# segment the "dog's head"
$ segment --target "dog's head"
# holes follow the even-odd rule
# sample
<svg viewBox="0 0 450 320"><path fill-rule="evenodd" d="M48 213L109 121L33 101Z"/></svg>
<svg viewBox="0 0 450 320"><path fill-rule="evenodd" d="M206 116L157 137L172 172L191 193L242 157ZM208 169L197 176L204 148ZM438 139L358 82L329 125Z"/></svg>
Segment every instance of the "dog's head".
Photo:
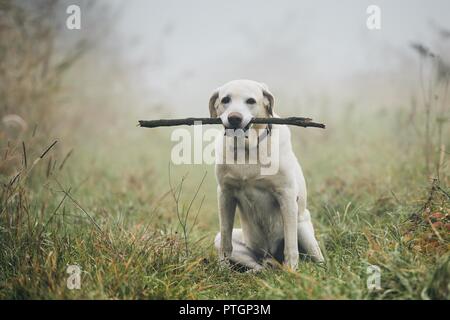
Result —
<svg viewBox="0 0 450 320"><path fill-rule="evenodd" d="M235 80L225 84L214 91L209 102L209 109L211 118L220 117L225 127L229 129L242 129L247 130L250 126L251 119L256 117L260 118L267 117L271 117L273 113L274 98L265 84L250 80Z"/></svg>

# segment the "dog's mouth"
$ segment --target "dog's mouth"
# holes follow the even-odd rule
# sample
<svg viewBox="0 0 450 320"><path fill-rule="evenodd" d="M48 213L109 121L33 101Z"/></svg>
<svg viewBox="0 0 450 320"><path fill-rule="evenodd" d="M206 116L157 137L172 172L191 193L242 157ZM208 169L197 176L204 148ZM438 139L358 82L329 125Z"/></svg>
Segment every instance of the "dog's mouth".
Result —
<svg viewBox="0 0 450 320"><path fill-rule="evenodd" d="M238 127L228 126L224 125L225 129L230 130L236 131L237 130L243 130L244 132L248 131L251 125L251 122L250 122L244 127Z"/></svg>
<svg viewBox="0 0 450 320"><path fill-rule="evenodd" d="M245 127L233 127L224 125L225 131L225 135L230 135L235 136L237 132L238 133L242 132L244 133L246 138L248 138L249 130L252 125L250 121Z"/></svg>

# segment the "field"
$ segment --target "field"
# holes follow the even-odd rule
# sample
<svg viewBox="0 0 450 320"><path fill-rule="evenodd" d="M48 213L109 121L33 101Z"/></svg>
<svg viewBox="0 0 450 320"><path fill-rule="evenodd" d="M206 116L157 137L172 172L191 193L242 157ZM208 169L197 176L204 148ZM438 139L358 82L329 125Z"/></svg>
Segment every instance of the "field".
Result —
<svg viewBox="0 0 450 320"><path fill-rule="evenodd" d="M0 92L1 105L34 106L33 112L17 108L0 110L0 206L0 299L450 299L450 170L448 159L450 128L443 116L448 115L448 101L441 95L431 112L421 104L415 109L406 104L393 108L380 106L372 110L351 106L334 113L331 105L297 110L295 105L275 105L280 115L314 116L314 120L327 123L327 130L292 128L292 143L303 169L308 189L308 204L326 261L324 266L302 260L295 272L279 267L256 273L234 271L220 265L212 241L219 228L214 167L205 165L172 165L170 159L170 129L144 129L135 127L140 114L122 111L110 125L96 126L86 111L66 113L61 119L58 107L60 92L65 90L64 81L51 74L36 88L31 80L43 62L39 61L21 72L25 77L2 76L9 89ZM20 134L11 131L6 116L11 113L23 115L28 124ZM68 266L78 266L81 272L80 288L68 289ZM370 291L371 271L370 266L378 266L380 273L380 287ZM71 125L60 125L63 118ZM205 101L204 116L208 113Z"/></svg>
<svg viewBox="0 0 450 320"><path fill-rule="evenodd" d="M95 145L83 145L70 156L61 170L48 160L52 151L14 182L3 179L1 226L1 282L0 293L3 298L90 298L113 299L263 299L390 299L448 299L449 259L448 217L450 206L447 183L448 170L442 172L440 181L433 184L423 174L423 160L409 144L408 133L397 131L401 118L389 122L390 112L374 115L365 125L362 119L346 120L346 125L336 124L323 132L295 128L293 139L304 169L309 189L309 205L327 262L325 267L302 261L297 272L275 269L256 274L236 272L220 267L212 242L218 226L213 167L199 166L171 167L172 191L169 185L170 140L168 130L152 131L130 127L135 135L112 141L95 150ZM368 265L378 265L381 270L381 289L369 292L366 285ZM70 290L66 286L68 265L79 265L82 271L80 290ZM181 196L178 201L181 224L177 217L176 201L182 180ZM41 153L27 154L29 164ZM183 219L192 200L192 204L186 224ZM359 124L366 130L352 130ZM183 225L187 231L187 238L183 233ZM168 141L162 148L161 141Z"/></svg>

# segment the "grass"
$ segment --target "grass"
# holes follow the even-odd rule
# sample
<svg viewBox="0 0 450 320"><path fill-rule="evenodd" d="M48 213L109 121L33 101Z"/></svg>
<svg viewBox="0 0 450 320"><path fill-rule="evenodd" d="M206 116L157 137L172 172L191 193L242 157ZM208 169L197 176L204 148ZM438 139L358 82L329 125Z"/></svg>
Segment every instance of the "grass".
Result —
<svg viewBox="0 0 450 320"><path fill-rule="evenodd" d="M0 298L25 299L273 299L449 299L449 229L448 167L442 168L439 181L431 183L424 173L423 159L414 146L405 148L408 137L398 135L391 115L372 116L364 125L365 130L341 129L338 122L326 132L297 129L293 130L293 141L305 172L309 193L309 205L327 262L325 267L302 261L296 273L281 269L267 270L257 274L236 272L220 266L212 242L218 226L213 168L204 166L171 167L173 191L181 190L178 205L179 214L184 217L192 201L187 223L188 235L186 244L177 215L176 203L171 193L168 178L168 165L170 158L169 130L147 131L140 129L100 147L96 141L87 141L75 145L75 150L62 169L48 164L50 157L64 159L63 142L57 144L27 175L25 171L12 183L12 175L2 175L0 227ZM369 291L366 282L368 265L378 265L381 270L381 290ZM82 270L80 290L69 290L66 285L68 265L78 265ZM37 150L28 154L28 166L42 152ZM18 146L10 155L22 156ZM384 121L387 125L381 130L377 124ZM206 171L205 181L199 185ZM198 187L198 197L193 197Z"/></svg>
<svg viewBox="0 0 450 320"><path fill-rule="evenodd" d="M58 28L55 13L62 1L35 1L34 6L21 6L18 1L0 0L3 17L0 40L0 121L0 299L450 299L450 265L449 258L450 170L448 164L449 137L447 92L449 79L435 83L440 89L413 98L425 104L408 110L404 107L380 108L370 111L366 106L352 107L336 112L326 104L310 109L289 111L280 107L278 113L310 116L328 125L327 130L309 129L292 129L292 141L303 168L308 188L308 204L326 260L325 267L302 261L295 273L284 269L270 269L257 274L236 272L220 266L212 243L219 226L217 213L216 184L212 166L171 166L169 184L170 129L146 130L134 127L139 116L128 106L144 103L133 95L114 93L106 83L127 87L119 74L101 73L98 63L105 56L86 57L87 74L70 68L85 50L84 41L96 43L98 39L82 39L69 54L57 51ZM67 267L74 264L81 268L81 289L72 291L67 288ZM381 290L368 291L368 268L377 265L381 272ZM97 76L102 86L90 88ZM45 151L55 140L59 141L44 155Z"/></svg>

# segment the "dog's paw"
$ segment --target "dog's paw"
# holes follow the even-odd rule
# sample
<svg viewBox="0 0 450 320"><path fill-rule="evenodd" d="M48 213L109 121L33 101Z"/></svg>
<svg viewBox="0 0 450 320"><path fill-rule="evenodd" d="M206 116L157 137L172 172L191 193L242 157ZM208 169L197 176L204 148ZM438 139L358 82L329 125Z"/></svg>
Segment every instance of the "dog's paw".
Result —
<svg viewBox="0 0 450 320"><path fill-rule="evenodd" d="M325 260L322 254L320 252L320 255L316 255L311 257L312 261L318 264L325 264Z"/></svg>
<svg viewBox="0 0 450 320"><path fill-rule="evenodd" d="M299 260L299 256L298 252L293 252L291 253L285 254L284 266L289 268L295 271L297 269Z"/></svg>
<svg viewBox="0 0 450 320"><path fill-rule="evenodd" d="M221 269L228 269L232 267L232 265L230 259L226 258L219 258L219 265Z"/></svg>
<svg viewBox="0 0 450 320"><path fill-rule="evenodd" d="M222 261L229 260L231 257L233 248L231 247L233 246L222 246L219 251L219 259Z"/></svg>

